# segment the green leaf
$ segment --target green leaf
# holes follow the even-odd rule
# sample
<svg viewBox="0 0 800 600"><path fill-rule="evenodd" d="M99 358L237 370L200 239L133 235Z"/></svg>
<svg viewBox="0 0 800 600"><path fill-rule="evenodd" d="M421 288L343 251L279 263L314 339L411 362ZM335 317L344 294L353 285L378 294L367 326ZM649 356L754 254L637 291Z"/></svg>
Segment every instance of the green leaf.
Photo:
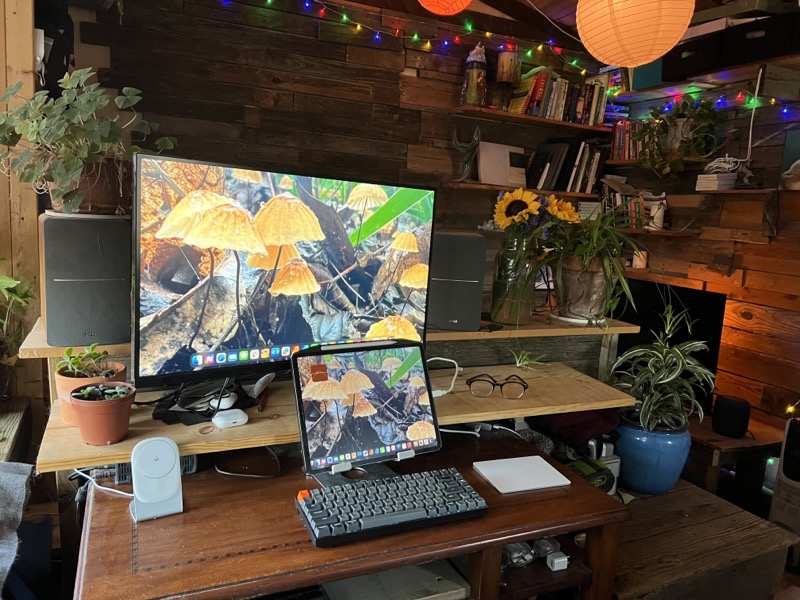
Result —
<svg viewBox="0 0 800 600"><path fill-rule="evenodd" d="M376 210L374 214L363 223L360 227L353 231L349 237L351 243L354 247L361 240L365 240L374 234L418 203L432 196L433 192L425 190L402 188L393 194L389 200Z"/></svg>
<svg viewBox="0 0 800 600"><path fill-rule="evenodd" d="M420 364L419 355L414 353L409 354L398 368L392 375L386 385L391 388L416 365Z"/></svg>
<svg viewBox="0 0 800 600"><path fill-rule="evenodd" d="M21 80L8 87L5 91L3 95L0 99L0 103L7 104L12 98L18 94L25 82Z"/></svg>
<svg viewBox="0 0 800 600"><path fill-rule="evenodd" d="M155 143L156 146L159 151L168 150L175 148L176 142L176 138L172 137L164 137L156 139Z"/></svg>

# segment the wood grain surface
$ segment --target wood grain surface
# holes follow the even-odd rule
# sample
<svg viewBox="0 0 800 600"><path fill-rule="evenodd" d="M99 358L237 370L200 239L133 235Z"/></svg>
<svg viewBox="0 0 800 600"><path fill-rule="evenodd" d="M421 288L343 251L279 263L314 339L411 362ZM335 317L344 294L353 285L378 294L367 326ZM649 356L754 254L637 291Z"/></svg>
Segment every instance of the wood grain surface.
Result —
<svg viewBox="0 0 800 600"><path fill-rule="evenodd" d="M268 480L222 476L211 469L183 478L184 513L134 525L130 519L127 499L93 490L90 495L82 541L76 597L87 599L166 597L239 598L291 589L397 567L466 554L473 558L470 580L477 598L497 598L501 549L505 543L576 531L599 531L627 519L628 509L561 465L554 465L572 481L570 486L547 490L500 495L470 467L473 461L536 453L532 445L506 434L477 437L448 434L443 450L394 465L394 471L405 472L455 466L486 500L490 511L480 518L324 549L314 547L295 510L293 499L299 490L318 486L302 473L295 446L279 448L282 470L278 477ZM589 550L595 582L613 580L614 546L603 546L602 551ZM610 597L597 595L589 585L585 598ZM598 542L593 535L586 541L591 549Z"/></svg>
<svg viewBox="0 0 800 600"><path fill-rule="evenodd" d="M133 407L128 437L119 443L107 446L89 446L80 440L78 429L62 424L56 404L52 410L37 459L37 471L41 473L88 466L129 462L131 452L136 443L149 437L164 435L171 438L178 444L181 455L198 454L295 442L299 441L298 422L293 387L290 381L280 381L272 384L266 409L259 414L254 407L247 410L250 420L242 426L220 430L207 423L190 426L180 424L168 425L153 419L151 406ZM586 375L559 363L549 363L535 367L535 371L523 371L511 365L467 368L459 375L453 393L435 399L438 421L444 426L476 421L483 421L633 405L631 397ZM486 372L501 380L513 373L521 375L530 386L522 399L508 400L496 394L488 398L477 398L470 393L465 382L470 376ZM452 376L452 370L431 371L432 389L448 389ZM155 396L142 394L141 401Z"/></svg>

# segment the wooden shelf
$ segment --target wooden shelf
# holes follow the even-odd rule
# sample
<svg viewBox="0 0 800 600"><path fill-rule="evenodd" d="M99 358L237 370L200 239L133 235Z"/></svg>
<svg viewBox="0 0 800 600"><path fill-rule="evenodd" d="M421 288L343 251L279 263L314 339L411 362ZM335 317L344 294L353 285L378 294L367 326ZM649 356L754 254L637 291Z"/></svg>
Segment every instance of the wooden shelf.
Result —
<svg viewBox="0 0 800 600"><path fill-rule="evenodd" d="M665 230L654 230L643 228L618 228L618 231L627 235L648 235L670 237L698 237L701 233L701 229Z"/></svg>
<svg viewBox="0 0 800 600"><path fill-rule="evenodd" d="M600 126L592 126L528 115L521 115L499 110L470 106L462 106L451 111L451 116L496 121L532 127L559 129L575 133L612 134L612 128Z"/></svg>
<svg viewBox="0 0 800 600"><path fill-rule="evenodd" d="M614 160L606 160L604 164L611 167L638 167L638 159L618 159ZM698 157L685 157L682 159L685 163L695 165L707 164L711 162L711 159Z"/></svg>
<svg viewBox="0 0 800 600"><path fill-rule="evenodd" d="M140 440L156 436L168 436L176 442L182 455L198 454L295 442L300 441L293 384L289 381L279 381L270 385L270 394L266 409L260 413L254 408L248 408L249 422L243 426L218 430L208 422L195 425L168 425L152 418L152 406L133 406L128 437L119 443L106 446L89 446L80 440L78 428L64 425L60 418L58 404L54 402L37 458L37 471L41 473L89 466L128 462L133 448ZM484 421L630 406L635 402L632 397L589 376L560 363L544 363L531 370L522 370L512 365L466 367L458 376L453 391L435 400L438 419L442 426ZM488 373L500 380L512 374L521 375L531 387L522 398L511 400L493 396L491 401L473 396L465 383L468 378L481 373ZM430 372L431 383L434 389L448 389L452 378L452 369L437 369ZM137 401L157 399L159 393L139 393Z"/></svg>
<svg viewBox="0 0 800 600"><path fill-rule="evenodd" d="M778 188L764 188L762 189L738 189L716 190L700 190L696 191L697 194L712 195L758 195L771 194L776 192Z"/></svg>
<svg viewBox="0 0 800 600"><path fill-rule="evenodd" d="M594 326L574 325L549 318L549 316L535 315L533 323L523 326L505 326L500 330L492 332L436 331L427 332L425 341L444 341L541 337L552 337L576 335L599 335L629 333L638 333L640 327L619 321L610 320L608 328L604 329ZM55 347L47 344L41 319L38 319L31 331L22 343L19 353L20 358L28 359L35 358L61 358L66 347ZM129 356L131 352L131 343L98 346L98 350L107 350L111 356Z"/></svg>
<svg viewBox="0 0 800 600"><path fill-rule="evenodd" d="M426 331L426 342L511 339L520 338L551 337L598 335L606 335L636 333L640 331L639 325L632 325L621 321L609 320L607 329L596 326L577 325L551 318L547 315L534 315L532 323L522 326L504 325L502 329L493 332L447 331Z"/></svg>
<svg viewBox="0 0 800 600"><path fill-rule="evenodd" d="M546 565L545 558L538 558L532 563L525 567L519 568L508 568L502 576L499 600L526 600L533 596L589 584L592 579L592 571L585 565L583 557L583 550L576 545L569 536L558 536L558 540L562 550L569 558L568 568L561 571L551 571Z"/></svg>
<svg viewBox="0 0 800 600"><path fill-rule="evenodd" d="M489 184L462 182L453 182L445 184L445 187L452 189L479 191L511 191L518 186L504 186ZM524 188L537 194L548 195L554 195L567 198L576 198L597 199L599 194L574 192L541 190Z"/></svg>
<svg viewBox="0 0 800 600"><path fill-rule="evenodd" d="M19 350L19 357L24 359L37 358L49 358L62 357L67 346L60 347L50 346L47 342L45 333L41 318L38 318L31 331L26 337L22 343ZM131 349L131 342L122 344L102 345L98 346L98 351L108 351L109 355L114 356L126 356L130 355Z"/></svg>

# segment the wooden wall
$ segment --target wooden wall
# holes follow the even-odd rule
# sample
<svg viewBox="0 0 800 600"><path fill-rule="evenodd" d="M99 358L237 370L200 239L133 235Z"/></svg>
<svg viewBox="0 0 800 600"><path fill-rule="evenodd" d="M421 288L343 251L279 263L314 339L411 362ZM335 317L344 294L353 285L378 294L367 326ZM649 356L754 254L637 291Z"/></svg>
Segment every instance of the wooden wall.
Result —
<svg viewBox="0 0 800 600"><path fill-rule="evenodd" d="M38 295L38 248L37 217L38 211L36 194L29 186L21 185L15 178L0 174L0 257L7 259L0 262L0 273L32 281L34 292ZM29 0L0 0L0 59L6 66L0 73L0 89L4 90L8 86L20 80L25 82L20 94L25 97L30 96L34 91L33 55L33 3ZM22 361L16 371L16 376L12 383L11 395L33 398L37 426L41 426L43 415L42 400L43 394L41 365L30 361ZM27 332L39 316L39 305L35 301L19 319Z"/></svg>
<svg viewBox="0 0 800 600"><path fill-rule="evenodd" d="M82 42L110 46L111 68L101 70L101 81L110 86L130 85L144 90L142 106L148 119L161 123L161 133L177 136L180 156L252 166L312 171L320 175L374 179L388 183L437 184L450 179L461 170L460 159L450 146L454 123L447 110L457 106L464 58L472 43L427 51L422 43L385 36L378 45L369 33L341 23L338 15L305 14L301 4L276 3L267 8L262 0L138 0L126 3L123 23L99 13L100 24L83 23L78 30ZM663 237L650 240L652 255L671 267L645 276L729 294L717 390L747 398L757 409L757 418L779 420L787 401L800 397L798 369L792 362L800 328L800 276L796 275L800 260L800 198L785 193L780 200L780 234L767 245L728 240L707 240ZM437 226L472 230L490 216L495 194L445 191L437 197ZM756 137L779 133L753 151L753 168L766 185L776 185L785 119L772 107L758 110ZM534 148L545 135L494 126L483 128L484 138ZM731 112L730 127L736 130L729 152L740 156L743 131L749 114ZM359 17L366 24L389 23L392 15L373 9ZM458 134L465 140L474 125L461 123Z"/></svg>

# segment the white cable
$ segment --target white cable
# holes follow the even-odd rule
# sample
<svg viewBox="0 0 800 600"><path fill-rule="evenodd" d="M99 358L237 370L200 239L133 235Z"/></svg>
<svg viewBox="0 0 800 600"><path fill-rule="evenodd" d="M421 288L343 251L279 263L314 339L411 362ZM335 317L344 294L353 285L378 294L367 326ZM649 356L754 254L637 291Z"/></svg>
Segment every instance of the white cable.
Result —
<svg viewBox="0 0 800 600"><path fill-rule="evenodd" d="M740 159L728 156L722 157L711 161L704 169L704 173L731 172L738 169L740 165L746 163L750 160L753 146L753 131L755 112L757 107L764 67L762 65L759 69L754 94L749 127L748 146L746 159Z"/></svg>
<svg viewBox="0 0 800 600"><path fill-rule="evenodd" d="M440 428L439 430L442 432L452 433L463 434L473 435L477 437L481 437L479 433L475 431L465 430L454 430L450 429Z"/></svg>
<svg viewBox="0 0 800 600"><path fill-rule="evenodd" d="M504 430L509 432L513 434L522 439L526 439L516 431L510 428L501 425L493 424L491 429L498 430Z"/></svg>
<svg viewBox="0 0 800 600"><path fill-rule="evenodd" d="M554 21L530 0L526 0L527 4L542 16L549 22L557 29L569 37L583 44L582 40L565 30Z"/></svg>
<svg viewBox="0 0 800 600"><path fill-rule="evenodd" d="M436 360L452 363L455 367L455 371L449 387L447 390L435 390L431 393L433 398L437 398L449 393L453 390L459 373L463 371L463 368L459 366L455 360L447 358L441 357L429 357L426 362L430 362Z"/></svg>
<svg viewBox="0 0 800 600"><path fill-rule="evenodd" d="M133 494L124 492L98 484L95 479L88 475L77 469L73 469L74 472L90 481L94 486L102 490L107 492L112 493L131 498L133 497Z"/></svg>

